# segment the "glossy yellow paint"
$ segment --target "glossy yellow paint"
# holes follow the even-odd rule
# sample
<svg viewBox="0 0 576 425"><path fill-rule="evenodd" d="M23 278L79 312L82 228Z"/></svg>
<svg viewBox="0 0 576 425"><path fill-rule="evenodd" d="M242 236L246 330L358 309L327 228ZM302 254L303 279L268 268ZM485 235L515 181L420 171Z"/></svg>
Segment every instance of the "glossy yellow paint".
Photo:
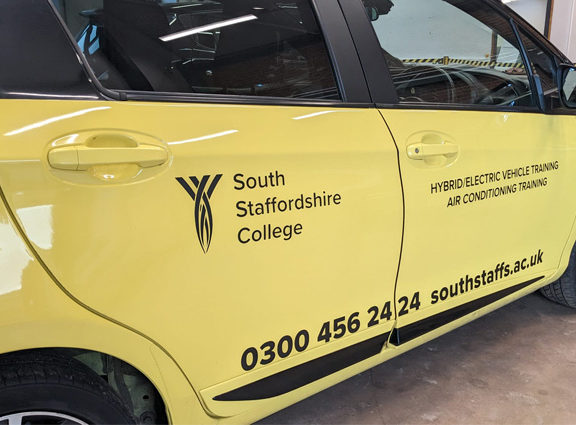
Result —
<svg viewBox="0 0 576 425"><path fill-rule="evenodd" d="M576 198L570 196L576 174L572 165L576 159L576 140L570 136L576 130L574 117L533 113L449 111L381 110L399 146L406 207L406 220L402 261L398 281L398 297L411 295L415 291L421 291L421 309L398 319L399 326L406 325L489 294L539 276L550 276L565 268L566 243L576 215ZM432 156L435 161L415 160L411 154L415 143L438 149L442 147L457 148L457 154L443 150L444 155ZM498 264L514 265L516 261L534 258L538 261L539 251L542 262L508 276L495 271L504 268ZM473 279L484 271L496 273L499 278L488 284L488 273L479 287L467 287L466 279ZM442 291L449 296L441 300Z"/></svg>
<svg viewBox="0 0 576 425"><path fill-rule="evenodd" d="M9 153L0 166L0 184L17 221L34 250L68 292L102 316L138 330L172 355L197 391L208 414L221 417L262 414L317 390L322 384L314 384L286 396L257 401L224 402L213 400L213 396L392 329L393 319L368 329L369 308L389 300L393 293L400 249L402 225L402 201L396 147L377 110L364 109L204 105L117 102L73 102L1 101L0 109L6 118L0 126L0 151ZM93 134L137 133L160 141L173 160L163 166L143 169L144 176L98 179L88 171L54 169L49 163L49 152L57 146L75 146L86 132ZM189 177L218 176L223 175L210 199L215 228L208 251L199 242L195 225L195 202L175 178L182 177L192 187ZM245 371L240 364L244 351L254 346L263 360L262 344L307 331L310 343L302 350ZM293 201L293 211L243 217L238 202L315 198L322 207L299 209ZM316 340L324 322L358 312L361 328L329 343ZM273 240L247 241L252 231L264 231L270 223ZM239 189L265 177L269 175L267 188Z"/></svg>
<svg viewBox="0 0 576 425"><path fill-rule="evenodd" d="M201 423L207 421L199 402L190 385L174 361L151 341L136 333L101 317L74 301L61 290L27 245L1 202L0 207L0 267L2 271L0 282L0 352L6 353L30 349L55 347L88 349L105 353L123 360L144 372L156 386L166 403L173 423Z"/></svg>
<svg viewBox="0 0 576 425"><path fill-rule="evenodd" d="M0 353L40 347L73 347L105 352L131 363L150 378L165 399L173 423L250 423L487 313L542 286L564 269L575 237L576 202L568 195L574 175L573 117L466 111L425 111L118 102L0 101L0 185L3 195L0 211L0 267L10 273L0 283ZM251 401L216 401L218 395L382 334L510 286L539 276L544 280L399 347L387 343L380 354L281 396ZM496 182L437 192L431 184L558 160L558 168L537 174L548 178L546 185L468 204L450 205L450 198L502 185ZM465 277L530 256L540 249L544 254L542 263L495 282L433 304L433 294ZM307 330L308 345L261 365L269 341L293 340ZM248 215L248 201L263 203L262 209L293 199L291 211ZM371 306L382 310L387 301L398 315L368 328ZM336 339L334 320L343 317L343 323L357 317L359 328ZM410 301L418 291L420 306L401 315L404 296ZM241 359L252 348L259 361L243 369ZM319 195L324 206L304 208L306 196ZM203 183L216 182L213 191L195 201ZM330 343L318 338L325 322L330 322ZM395 298L395 288L403 230L404 242ZM213 228L202 220L210 209ZM248 238L265 234L271 239L255 241ZM518 176L513 182L525 181L529 176Z"/></svg>

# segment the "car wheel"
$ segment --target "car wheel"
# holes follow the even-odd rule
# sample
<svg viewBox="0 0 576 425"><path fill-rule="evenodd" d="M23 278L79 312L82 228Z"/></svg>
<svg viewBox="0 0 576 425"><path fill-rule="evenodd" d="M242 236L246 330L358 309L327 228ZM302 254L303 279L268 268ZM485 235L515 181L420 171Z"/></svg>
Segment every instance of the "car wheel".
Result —
<svg viewBox="0 0 576 425"><path fill-rule="evenodd" d="M568 267L564 275L556 281L541 289L541 293L548 299L558 303L572 308L576 308L576 245L572 250Z"/></svg>
<svg viewBox="0 0 576 425"><path fill-rule="evenodd" d="M21 354L8 354L0 359L0 425L40 424L63 425L110 424L135 424L136 421L110 386L97 374L75 359L32 352Z"/></svg>

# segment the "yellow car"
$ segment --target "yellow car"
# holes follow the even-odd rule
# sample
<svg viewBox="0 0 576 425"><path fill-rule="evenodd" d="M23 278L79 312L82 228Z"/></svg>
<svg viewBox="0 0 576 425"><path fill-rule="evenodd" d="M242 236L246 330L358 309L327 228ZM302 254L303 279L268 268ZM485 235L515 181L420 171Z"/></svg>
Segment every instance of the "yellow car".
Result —
<svg viewBox="0 0 576 425"><path fill-rule="evenodd" d="M2 0L0 10L0 424L250 423L400 354L538 289L554 300L576 308L576 259L569 260L576 238L576 166L576 73L569 60L516 14L495 0Z"/></svg>

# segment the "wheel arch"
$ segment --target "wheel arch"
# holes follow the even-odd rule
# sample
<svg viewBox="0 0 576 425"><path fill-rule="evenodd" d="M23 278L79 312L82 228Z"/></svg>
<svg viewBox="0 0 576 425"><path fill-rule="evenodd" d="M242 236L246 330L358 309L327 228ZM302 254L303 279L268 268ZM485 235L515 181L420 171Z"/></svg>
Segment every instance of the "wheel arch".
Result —
<svg viewBox="0 0 576 425"><path fill-rule="evenodd" d="M5 356L28 356L32 354L39 358L44 358L49 361L54 358L59 358L63 357L77 360L103 379L114 391L131 413L141 423L168 424L168 418L167 405L155 384L140 370L124 360L103 352L75 348L55 347L21 350L0 355L0 361Z"/></svg>
<svg viewBox="0 0 576 425"><path fill-rule="evenodd" d="M171 356L163 349L141 333L121 325L80 304L55 283L52 275L31 248L21 228L8 210L3 193L0 187L0 269L2 273L0 282L0 358L5 354L44 349L84 350L105 354L132 366L150 381L158 392L166 407L169 423L211 423L216 420L207 415L191 383Z"/></svg>
<svg viewBox="0 0 576 425"><path fill-rule="evenodd" d="M556 273L547 279L547 283L554 282L564 275L567 269L569 264L572 251L576 245L576 218L575 216L570 233L563 248L560 261Z"/></svg>
<svg viewBox="0 0 576 425"><path fill-rule="evenodd" d="M153 387L162 401L167 423L209 423L213 421L205 412L194 390L174 361L164 352L145 338L122 327L91 315L85 320L49 320L45 317L41 320L0 326L0 334L4 336L0 342L0 358L6 355L34 351L75 357L90 367L89 361L82 359L82 354L96 354L106 356L118 364L133 369Z"/></svg>

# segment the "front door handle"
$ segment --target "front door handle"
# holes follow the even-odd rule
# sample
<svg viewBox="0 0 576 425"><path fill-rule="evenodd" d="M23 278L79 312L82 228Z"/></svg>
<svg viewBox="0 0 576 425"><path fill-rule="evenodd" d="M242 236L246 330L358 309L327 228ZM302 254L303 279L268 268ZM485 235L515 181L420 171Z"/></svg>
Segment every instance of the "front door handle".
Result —
<svg viewBox="0 0 576 425"><path fill-rule="evenodd" d="M407 153L409 158L415 160L423 160L434 157L441 156L450 156L458 154L459 150L458 145L442 142L444 143L417 143L407 146Z"/></svg>

